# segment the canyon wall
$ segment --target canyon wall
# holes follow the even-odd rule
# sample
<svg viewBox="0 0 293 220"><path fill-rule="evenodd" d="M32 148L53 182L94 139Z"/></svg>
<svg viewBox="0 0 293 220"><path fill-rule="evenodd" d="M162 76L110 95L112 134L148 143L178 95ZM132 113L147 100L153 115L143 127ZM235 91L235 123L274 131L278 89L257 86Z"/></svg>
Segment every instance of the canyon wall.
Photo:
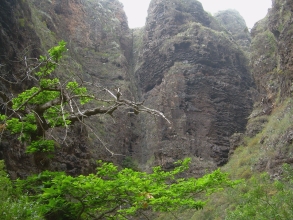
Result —
<svg viewBox="0 0 293 220"><path fill-rule="evenodd" d="M145 160L153 157L154 163L167 167L176 160L186 156L197 158L205 162L222 165L227 162L230 144L229 139L234 132L243 132L253 104L253 81L248 66L248 60L241 48L233 37L221 23L204 11L201 4L197 1L173 1L153 0L150 5L146 25L143 31L143 39L140 46L135 51L138 57L135 72L142 98L146 104L161 111L171 120L171 125L162 119L153 120L141 119L144 133L143 140L143 164L149 162ZM245 36L245 24L242 28Z"/></svg>
<svg viewBox="0 0 293 220"><path fill-rule="evenodd" d="M292 86L293 76L292 72L293 64L293 53L292 48L293 30L292 26L293 20L293 5L291 1L283 0L273 0L272 7L268 12L267 16L256 24L251 31L252 39L251 44L250 63L254 80L260 95L256 100L246 131L244 135L257 140L259 139L258 144L261 149L259 158L251 168L260 171L266 170L270 172L272 176L279 176L282 172L280 168L284 163L293 164L292 153L292 134L293 130L292 125Z"/></svg>
<svg viewBox="0 0 293 220"><path fill-rule="evenodd" d="M99 140L83 125L77 123L70 129L68 141L58 148L54 157L50 159L39 158L25 154L25 146L10 137L9 141L3 136L0 147L1 159L5 159L8 170L13 178L27 176L29 171L38 172L43 169L63 170L73 175L92 172L95 166L95 159L102 159L124 165L137 167L146 170L155 165L161 165L166 169L171 168L174 161L186 157L192 157L194 162L191 171L195 175L202 175L206 169L213 169L227 162L230 149L230 135L244 132L248 117L251 113L254 100L257 94L248 64L247 53L249 49L250 37L242 17L234 11L223 11L213 17L204 11L201 3L195 0L181 1L152 0L148 12L148 16L145 28L132 30L128 28L127 21L122 4L117 0L95 0L87 1L79 0L67 1L53 0L41 1L33 0L19 1L15 0L11 1L6 0L1 3L0 11L1 33L0 39L1 89L11 96L34 84L24 74L26 57L37 57L62 39L67 42L68 50L58 71L61 78L76 77L93 84L92 91L96 91L104 87L113 90L121 88L123 96L131 100L143 101L146 106L162 111L171 122L170 124L164 119L145 114L130 116L125 112L116 112L113 119L107 116L94 117L87 121L101 139ZM23 80L21 85L10 84ZM121 156L113 156L104 145L112 152ZM61 129L56 135L62 135ZM101 96L105 95L101 90Z"/></svg>

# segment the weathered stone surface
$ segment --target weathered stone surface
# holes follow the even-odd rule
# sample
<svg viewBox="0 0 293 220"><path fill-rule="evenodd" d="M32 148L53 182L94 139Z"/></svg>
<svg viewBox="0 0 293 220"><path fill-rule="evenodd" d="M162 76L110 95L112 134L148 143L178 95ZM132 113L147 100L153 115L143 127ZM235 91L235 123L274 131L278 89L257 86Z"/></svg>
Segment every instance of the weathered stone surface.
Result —
<svg viewBox="0 0 293 220"><path fill-rule="evenodd" d="M273 2L272 9L270 9L266 18L258 22L252 30L252 47L251 62L253 70L253 74L257 84L259 91L263 94L262 98L264 103L271 102L271 104L280 90L283 97L287 97L291 92L291 87L293 63L292 40L293 39L292 16L293 4L289 1L277 0Z"/></svg>
<svg viewBox="0 0 293 220"><path fill-rule="evenodd" d="M149 158L154 154L156 164L162 164L166 161L189 156L202 158L213 161L219 165L226 163L229 151L229 138L233 133L244 131L247 117L252 109L252 95L250 90L254 84L247 66L247 60L235 42L217 22L214 18L208 15L203 9L201 4L197 1L174 1L152 0L144 33L143 49L139 52L141 57L136 69L136 74L138 78L139 86L142 90L142 97L148 105L160 110L172 121L171 125L162 119L155 121L143 119L144 132L143 143L143 152L144 158Z"/></svg>
<svg viewBox="0 0 293 220"><path fill-rule="evenodd" d="M219 11L219 12L215 14L215 17L219 22L227 31L228 33L244 51L249 51L251 39L250 34L245 21L238 11L230 9L230 10Z"/></svg>
<svg viewBox="0 0 293 220"><path fill-rule="evenodd" d="M25 80L23 84L15 86L14 84L20 77L24 77L24 61L25 57L34 57L39 54L39 50L38 50L40 43L39 39L36 37L35 30L28 23L32 22L31 17L31 12L29 7L26 3L13 0L11 1L2 1L0 7L0 53L0 62L1 80L0 87L1 91L10 92L14 91L19 92L28 85L32 85L29 80Z"/></svg>

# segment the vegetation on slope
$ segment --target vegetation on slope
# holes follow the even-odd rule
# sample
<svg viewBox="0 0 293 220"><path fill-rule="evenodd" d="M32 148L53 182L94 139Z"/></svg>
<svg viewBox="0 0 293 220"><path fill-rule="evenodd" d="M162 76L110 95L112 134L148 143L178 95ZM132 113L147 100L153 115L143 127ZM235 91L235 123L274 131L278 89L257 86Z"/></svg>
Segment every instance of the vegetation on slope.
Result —
<svg viewBox="0 0 293 220"><path fill-rule="evenodd" d="M209 202L204 210L191 214L191 219L249 219L292 219L293 215L292 207L293 195L292 189L293 179L293 170L290 164L292 163L291 156L293 152L292 137L292 126L293 120L291 116L293 113L293 102L290 97L285 101L279 103L270 116L264 115L257 118L250 119L248 126L251 129L258 127L258 131L256 135L251 137L247 137L242 140L242 145L237 148L227 165L222 168L224 171L229 173L232 179L241 179L244 181L232 189L227 189L212 196Z"/></svg>

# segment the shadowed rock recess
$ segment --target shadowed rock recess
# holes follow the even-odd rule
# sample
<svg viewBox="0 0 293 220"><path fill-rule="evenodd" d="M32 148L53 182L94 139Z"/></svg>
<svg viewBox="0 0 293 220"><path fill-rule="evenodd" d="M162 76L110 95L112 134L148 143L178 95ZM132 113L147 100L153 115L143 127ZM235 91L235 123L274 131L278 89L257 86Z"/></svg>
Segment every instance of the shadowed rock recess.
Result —
<svg viewBox="0 0 293 220"><path fill-rule="evenodd" d="M230 144L229 139L234 132L244 132L248 117L252 110L254 85L248 66L248 62L242 50L248 47L246 42L251 40L246 33L236 38L238 30L230 30L228 22L218 15L218 20L204 11L201 3L195 0L151 0L146 25L143 29L129 30L123 6L118 0L66 1L46 1L24 0L21 7L14 1L4 0L0 7L1 34L0 39L0 47L1 76L6 79L13 80L12 71L21 73L22 66L12 65L10 61L23 57L24 51L29 51L30 55L35 57L42 53L62 39L68 42L69 51L63 59L70 64L60 68L60 76L76 73L85 80L98 83L111 89L121 87L124 96L130 99L145 101L145 105L161 111L171 120L171 125L161 118L154 118L148 115L130 116L121 112L116 113L115 120L105 116L96 117L90 120L91 126L96 128L98 134L110 150L123 156L112 156L91 133L80 125L74 125L69 133L70 138L67 144L58 148L54 158L46 159L29 156L24 153L24 146L15 140L12 142L2 141L0 146L1 158L6 160L7 167L12 177L27 176L27 169L36 172L43 169L64 170L73 175L92 172L94 165L93 159L103 159L121 164L132 163L145 170L154 165L161 165L166 169L170 168L173 161L186 157L193 157L195 162L191 171L194 175L202 175L206 168L214 168L227 162ZM22 88L14 88L2 80L0 84L1 89L9 94L17 94ZM240 24L239 29L245 30L242 17L236 16Z"/></svg>

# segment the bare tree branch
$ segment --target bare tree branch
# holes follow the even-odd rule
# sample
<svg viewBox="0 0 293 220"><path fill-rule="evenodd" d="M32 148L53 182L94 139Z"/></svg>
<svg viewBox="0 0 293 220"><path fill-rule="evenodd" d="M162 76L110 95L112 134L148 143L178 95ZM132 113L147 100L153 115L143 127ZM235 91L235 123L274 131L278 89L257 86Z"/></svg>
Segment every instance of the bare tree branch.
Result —
<svg viewBox="0 0 293 220"><path fill-rule="evenodd" d="M82 112L73 114L68 117L67 116L67 120L70 120L72 122L78 121L85 117L88 117L99 114L110 114L118 108L118 106L114 105L114 106L107 108L101 108L99 107L91 109L88 109Z"/></svg>
<svg viewBox="0 0 293 220"><path fill-rule="evenodd" d="M115 210L119 208L119 205L116 206L102 213L97 217L94 219L98 219L96 220L101 219L105 216L105 215L115 211Z"/></svg>
<svg viewBox="0 0 293 220"><path fill-rule="evenodd" d="M1 76L0 75L0 79L10 84L19 84L18 80L17 82L13 82L8 80Z"/></svg>

